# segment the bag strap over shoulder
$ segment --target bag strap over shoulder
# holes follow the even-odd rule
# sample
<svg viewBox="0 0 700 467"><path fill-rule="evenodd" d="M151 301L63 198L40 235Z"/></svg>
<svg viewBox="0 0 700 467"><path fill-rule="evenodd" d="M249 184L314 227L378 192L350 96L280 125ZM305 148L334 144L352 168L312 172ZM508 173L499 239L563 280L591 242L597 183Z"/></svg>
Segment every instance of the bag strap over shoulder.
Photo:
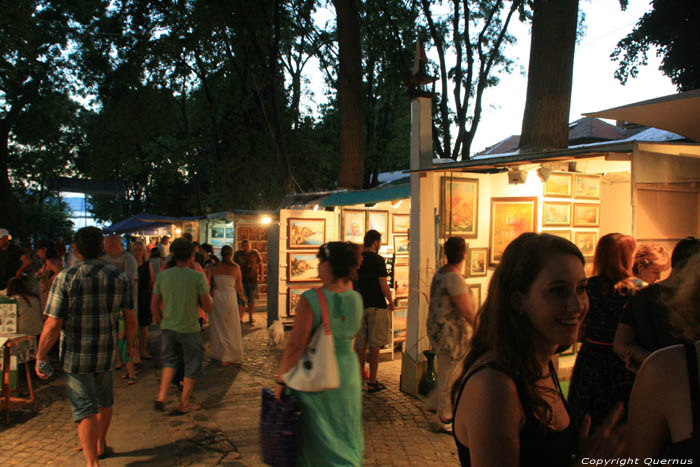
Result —
<svg viewBox="0 0 700 467"><path fill-rule="evenodd" d="M318 295L319 301L321 307L322 315L322 322L324 329L326 335L330 335L331 331L329 323L328 311L326 299L325 295L321 287L319 287L314 289Z"/></svg>

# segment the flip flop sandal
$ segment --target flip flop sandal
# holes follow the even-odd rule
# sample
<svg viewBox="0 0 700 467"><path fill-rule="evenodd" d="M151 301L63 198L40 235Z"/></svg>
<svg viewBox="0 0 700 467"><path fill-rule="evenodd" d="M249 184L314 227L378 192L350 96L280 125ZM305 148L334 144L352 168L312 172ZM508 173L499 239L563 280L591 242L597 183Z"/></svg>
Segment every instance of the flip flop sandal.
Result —
<svg viewBox="0 0 700 467"><path fill-rule="evenodd" d="M387 387L382 383L378 381L377 381L373 383L367 382L368 389L367 390L368 393L375 393L383 390Z"/></svg>

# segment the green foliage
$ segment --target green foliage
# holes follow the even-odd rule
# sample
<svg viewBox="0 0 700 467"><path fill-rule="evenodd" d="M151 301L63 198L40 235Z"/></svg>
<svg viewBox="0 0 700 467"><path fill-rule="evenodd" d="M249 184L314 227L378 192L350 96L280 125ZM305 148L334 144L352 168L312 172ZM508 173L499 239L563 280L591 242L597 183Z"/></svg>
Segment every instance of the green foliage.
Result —
<svg viewBox="0 0 700 467"><path fill-rule="evenodd" d="M650 11L644 14L631 33L618 42L617 46L611 55L611 60L620 62L614 76L624 85L630 77L634 78L638 75L639 67L647 65L649 49L655 46L657 55L663 57L659 69L670 78L679 91L687 91L700 88L700 55L699 51L700 41L700 3L696 1L690 2L686 0L654 0Z"/></svg>
<svg viewBox="0 0 700 467"><path fill-rule="evenodd" d="M18 205L18 218L8 228L14 237L24 244L29 244L32 240L45 239L55 240L60 237L64 239L72 239L73 224L70 219L70 211L66 203L62 201L55 195L47 192L18 190L13 193Z"/></svg>

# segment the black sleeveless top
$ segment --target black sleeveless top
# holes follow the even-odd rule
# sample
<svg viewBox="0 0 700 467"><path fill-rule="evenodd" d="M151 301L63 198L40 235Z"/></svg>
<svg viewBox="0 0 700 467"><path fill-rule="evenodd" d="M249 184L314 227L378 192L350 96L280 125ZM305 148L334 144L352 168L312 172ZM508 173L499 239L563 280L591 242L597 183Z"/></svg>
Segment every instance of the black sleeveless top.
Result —
<svg viewBox="0 0 700 467"><path fill-rule="evenodd" d="M670 443L667 453L667 458L678 459L692 459L697 462L700 462L700 384L698 372L698 360L696 350L694 344L684 344L686 356L689 381L689 385L692 415L692 431L690 437L682 441L674 443Z"/></svg>
<svg viewBox="0 0 700 467"><path fill-rule="evenodd" d="M540 421L533 412L526 409L526 420L520 432L520 444L519 463L520 467L535 466L569 466L575 446L576 435L572 421L565 430L557 431L552 429ZM471 467L469 448L460 443L456 436L456 430L453 429L453 435L457 446L459 458L462 466ZM562 391L553 365L550 361L549 367L553 381L560 395L571 421L571 415ZM467 380L475 373L486 367L484 366L471 373L462 383L454 408L453 420Z"/></svg>

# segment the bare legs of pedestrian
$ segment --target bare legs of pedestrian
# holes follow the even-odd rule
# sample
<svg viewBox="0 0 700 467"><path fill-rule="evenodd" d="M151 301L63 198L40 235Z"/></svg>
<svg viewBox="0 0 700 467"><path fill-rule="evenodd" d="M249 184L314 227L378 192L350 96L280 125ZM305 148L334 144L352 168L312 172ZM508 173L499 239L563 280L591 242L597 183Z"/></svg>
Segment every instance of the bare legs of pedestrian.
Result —
<svg viewBox="0 0 700 467"><path fill-rule="evenodd" d="M169 367L163 367L162 369L161 380L157 401L164 403L167 401L167 394L169 386L176 373L176 369Z"/></svg>
<svg viewBox="0 0 700 467"><path fill-rule="evenodd" d="M144 359L150 359L153 357L147 352L148 332L148 326L141 326L139 330L139 342L140 356Z"/></svg>
<svg viewBox="0 0 700 467"><path fill-rule="evenodd" d="M111 407L102 407L98 409L97 420L99 427L99 435L97 447L98 457L104 454L106 447L106 440L107 432L109 428L111 421L113 411Z"/></svg>
<svg viewBox="0 0 700 467"><path fill-rule="evenodd" d="M183 377L183 387L180 404L178 410L185 412L199 409L199 406L191 401L191 397L196 380L188 377ZM167 401L168 389L176 373L175 368L163 367L159 392L156 400L164 404Z"/></svg>
<svg viewBox="0 0 700 467"><path fill-rule="evenodd" d="M369 364L370 372L369 383L376 383L377 379L378 368L379 362L379 347L370 347L369 352Z"/></svg>
<svg viewBox="0 0 700 467"><path fill-rule="evenodd" d="M78 425L78 433L81 445L86 462L87 467L99 466L98 457L104 452L106 441L106 435L111 421L112 411L112 407L104 407L98 409L98 414L93 414L81 420Z"/></svg>

